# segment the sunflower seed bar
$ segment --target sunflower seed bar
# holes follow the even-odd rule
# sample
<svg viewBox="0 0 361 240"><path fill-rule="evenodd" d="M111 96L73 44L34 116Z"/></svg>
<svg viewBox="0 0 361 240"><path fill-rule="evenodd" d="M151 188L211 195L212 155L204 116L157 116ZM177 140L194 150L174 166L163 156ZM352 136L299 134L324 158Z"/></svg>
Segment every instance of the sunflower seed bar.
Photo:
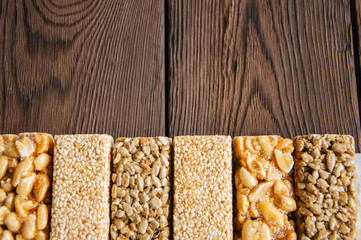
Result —
<svg viewBox="0 0 361 240"><path fill-rule="evenodd" d="M109 213L110 208L109 204L110 200L110 176L111 172L110 167L111 147L113 143L112 137L108 135L61 135L55 137L53 176L53 188L51 214L51 231L50 235L51 239L108 239L110 220Z"/></svg>
<svg viewBox="0 0 361 240"><path fill-rule="evenodd" d="M232 155L231 138L228 136L185 136L174 138L174 212L173 219L174 239L233 239L232 216Z"/></svg>
<svg viewBox="0 0 361 240"><path fill-rule="evenodd" d="M294 195L293 182L291 176L294 163L293 158L291 154L293 150L292 140L282 138L279 136L256 136L254 137L235 137L233 141L236 171L235 178L237 206L237 215L235 221L235 226L236 230L235 239L240 239L244 240L253 239L263 239L272 240L280 239L297 240L294 223L290 213L296 210L296 203Z"/></svg>
<svg viewBox="0 0 361 240"><path fill-rule="evenodd" d="M111 210L111 239L117 240L124 239L138 239L142 240L159 239L169 239L170 231L169 227L170 205L170 165L171 139L164 137L156 137L154 138L118 138L115 143L113 149L112 197Z"/></svg>
<svg viewBox="0 0 361 240"><path fill-rule="evenodd" d="M47 239L49 234L49 226L48 221L49 217L50 197L50 180L52 168L53 140L51 135L44 133L24 133L17 135L0 135L0 219L0 233L1 239Z"/></svg>
<svg viewBox="0 0 361 240"><path fill-rule="evenodd" d="M307 135L305 136L298 136L294 139L296 163L295 166L295 171L296 194L298 209L296 213L298 233L300 238L305 240L314 239L357 239L356 229L357 219L357 200L355 176L354 147L354 141L353 137L345 135Z"/></svg>

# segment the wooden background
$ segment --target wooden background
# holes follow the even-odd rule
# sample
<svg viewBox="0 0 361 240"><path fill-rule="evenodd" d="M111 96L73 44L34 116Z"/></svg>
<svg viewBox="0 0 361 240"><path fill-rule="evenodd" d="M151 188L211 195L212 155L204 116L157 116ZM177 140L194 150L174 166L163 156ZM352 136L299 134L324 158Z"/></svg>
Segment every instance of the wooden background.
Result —
<svg viewBox="0 0 361 240"><path fill-rule="evenodd" d="M354 135L358 149L361 144L359 98L361 91L361 0L300 1L296 0L204 0L200 1L182 0L131 0L86 1L74 0L0 0L0 133L17 133L25 131L44 131L54 134L77 133L107 133L115 136L139 136L201 134L227 134L232 135L277 134L287 137L310 133L338 133Z"/></svg>

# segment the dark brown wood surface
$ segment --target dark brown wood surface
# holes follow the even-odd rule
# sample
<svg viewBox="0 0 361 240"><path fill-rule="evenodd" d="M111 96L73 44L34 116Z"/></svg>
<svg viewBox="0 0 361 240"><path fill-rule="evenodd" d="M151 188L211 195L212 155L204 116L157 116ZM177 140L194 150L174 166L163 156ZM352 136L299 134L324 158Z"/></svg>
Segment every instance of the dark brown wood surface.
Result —
<svg viewBox="0 0 361 240"><path fill-rule="evenodd" d="M164 2L160 0L142 1L118 1L114 0L106 1L44 0L23 1L2 0L0 10L0 116L0 132L5 133L16 133L24 131L46 131L54 134L69 133L108 133L114 136L128 136L165 135L165 76L164 53Z"/></svg>
<svg viewBox="0 0 361 240"><path fill-rule="evenodd" d="M354 57L355 63L355 67L357 86L357 90L359 98L358 99L360 111L361 111L361 58L361 0L350 0L351 8L352 23L353 35Z"/></svg>
<svg viewBox="0 0 361 240"><path fill-rule="evenodd" d="M69 133L108 133L114 136L139 136L201 134L228 134L232 135L279 134L286 137L310 133L341 133L354 135L358 147L360 143L360 125L357 83L359 68L359 46L358 25L360 0L302 1L225 0L221 1L158 0L144 1L111 1L43 0L20 1L0 0L0 132L5 133L16 133L24 131L46 131L54 134Z"/></svg>
<svg viewBox="0 0 361 240"><path fill-rule="evenodd" d="M170 135L197 134L227 134L234 135L279 134L290 138L300 134L317 133L341 133L353 135L358 143L360 139L360 125L353 57L350 6L349 1L264 1L260 0L226 1L181 1L169 0L170 35L169 40L169 60L170 92L169 117Z"/></svg>

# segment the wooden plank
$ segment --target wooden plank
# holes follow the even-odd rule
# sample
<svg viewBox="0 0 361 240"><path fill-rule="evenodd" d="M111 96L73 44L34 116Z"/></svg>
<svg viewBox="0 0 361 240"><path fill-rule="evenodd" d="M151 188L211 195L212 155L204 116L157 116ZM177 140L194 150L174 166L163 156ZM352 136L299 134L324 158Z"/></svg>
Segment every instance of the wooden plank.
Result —
<svg viewBox="0 0 361 240"><path fill-rule="evenodd" d="M361 0L350 0L351 8L352 23L353 37L354 57L355 63L355 69L357 85L358 99L359 105L359 109L361 109Z"/></svg>
<svg viewBox="0 0 361 240"><path fill-rule="evenodd" d="M54 134L77 133L108 133L114 136L149 136L165 134L164 73L164 2L160 0L142 1L73 1L18 1L2 0L1 4L0 19L0 94L0 131L4 133L28 131L46 131Z"/></svg>
<svg viewBox="0 0 361 240"><path fill-rule="evenodd" d="M350 8L349 1L286 1L247 0L239 1L182 1L168 0L169 18L169 62L170 90L168 111L170 124L169 135L200 134L222 134L239 135L278 134L287 137L310 133L340 133L353 135L359 145L360 135L360 126L354 70L354 61L352 57L352 35L350 31Z"/></svg>

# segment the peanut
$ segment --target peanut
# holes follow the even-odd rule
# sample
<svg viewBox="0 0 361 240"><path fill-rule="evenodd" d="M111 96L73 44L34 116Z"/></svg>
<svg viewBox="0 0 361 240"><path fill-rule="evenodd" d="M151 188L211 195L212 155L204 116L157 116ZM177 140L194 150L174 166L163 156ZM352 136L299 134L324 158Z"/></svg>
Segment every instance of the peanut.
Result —
<svg viewBox="0 0 361 240"><path fill-rule="evenodd" d="M40 138L40 140L38 144L36 152L39 154L43 153L48 152L50 148L53 144L53 140L51 136L46 134L44 134L39 136Z"/></svg>
<svg viewBox="0 0 361 240"><path fill-rule="evenodd" d="M46 153L43 153L36 157L36 159L34 161L34 165L36 170L39 171L44 171L47 167L51 161L51 157L50 155Z"/></svg>
<svg viewBox="0 0 361 240"><path fill-rule="evenodd" d="M260 202L259 204L259 208L261 213L267 221L279 227L283 227L284 223L284 217L279 211L272 203L266 202Z"/></svg>
<svg viewBox="0 0 361 240"><path fill-rule="evenodd" d="M27 175L21 178L19 183L17 187L17 193L21 195L29 195L33 188L35 182L36 176L37 178L36 173L32 172Z"/></svg>
<svg viewBox="0 0 361 240"><path fill-rule="evenodd" d="M14 142L9 142L5 144L5 148L4 152L6 156L14 158L20 158L20 155L16 147Z"/></svg>
<svg viewBox="0 0 361 240"><path fill-rule="evenodd" d="M49 187L50 187L50 181L48 176L44 174L38 174L36 177L35 183L34 185L33 192L37 201L39 202L43 201L43 200L45 197Z"/></svg>
<svg viewBox="0 0 361 240"><path fill-rule="evenodd" d="M12 234L9 230L5 230L2 234L1 238L0 240L14 240L14 238Z"/></svg>
<svg viewBox="0 0 361 240"><path fill-rule="evenodd" d="M243 185L249 188L253 188L254 187L258 184L258 180L253 176L251 174L246 168L243 167L239 169L239 176Z"/></svg>
<svg viewBox="0 0 361 240"><path fill-rule="evenodd" d="M10 211L7 207L3 206L1 207L0 208L0 224L4 224L6 216L10 213Z"/></svg>
<svg viewBox="0 0 361 240"><path fill-rule="evenodd" d="M3 203L6 199L6 192L2 189L0 189L0 203Z"/></svg>
<svg viewBox="0 0 361 240"><path fill-rule="evenodd" d="M1 156L0 159L0 181L3 178L7 170L9 161L8 162L8 157L6 156Z"/></svg>
<svg viewBox="0 0 361 240"><path fill-rule="evenodd" d="M274 182L265 182L260 184L251 191L249 195L249 201L252 202L256 202L263 194L267 193L274 184Z"/></svg>
<svg viewBox="0 0 361 240"><path fill-rule="evenodd" d="M35 152L35 146L32 140L26 136L21 139L18 139L15 143L17 149L21 157L21 158L25 158L31 155Z"/></svg>
<svg viewBox="0 0 361 240"><path fill-rule="evenodd" d="M28 215L28 211L23 207L22 200L21 201L22 196L18 195L15 198L14 202L15 208L17 214L22 217L26 217Z"/></svg>
<svg viewBox="0 0 361 240"><path fill-rule="evenodd" d="M46 228L48 221L48 209L46 205L44 204L43 204L39 206L37 213L37 226L39 230L42 230Z"/></svg>
<svg viewBox="0 0 361 240"><path fill-rule="evenodd" d="M33 158L26 158L19 163L15 170L12 180L12 185L16 188L20 181L20 179L23 175L24 176L33 171L34 168L33 163Z"/></svg>
<svg viewBox="0 0 361 240"><path fill-rule="evenodd" d="M288 173L292 170L294 163L293 158L291 154L292 153L283 153L279 150L275 149L277 150L274 150L276 161L279 168L283 171L287 173Z"/></svg>
<svg viewBox="0 0 361 240"><path fill-rule="evenodd" d="M295 211L297 207L296 204L296 200L295 202L294 198L285 195L281 195L276 199L275 203L278 207L286 212L291 212Z"/></svg>
<svg viewBox="0 0 361 240"><path fill-rule="evenodd" d="M38 231L36 235L35 236L35 240L47 240L47 235L42 231Z"/></svg>
<svg viewBox="0 0 361 240"><path fill-rule="evenodd" d="M36 216L33 214L31 214L26 217L24 224L22 228L22 234L25 239L31 239L35 237L36 229Z"/></svg>
<svg viewBox="0 0 361 240"><path fill-rule="evenodd" d="M14 203L15 193L9 193L5 201L4 206L8 208L11 212L14 208Z"/></svg>
<svg viewBox="0 0 361 240"><path fill-rule="evenodd" d="M7 215L5 220L5 224L8 228L10 231L14 232L18 232L20 230L20 226L21 226L20 222L16 213L12 212Z"/></svg>

